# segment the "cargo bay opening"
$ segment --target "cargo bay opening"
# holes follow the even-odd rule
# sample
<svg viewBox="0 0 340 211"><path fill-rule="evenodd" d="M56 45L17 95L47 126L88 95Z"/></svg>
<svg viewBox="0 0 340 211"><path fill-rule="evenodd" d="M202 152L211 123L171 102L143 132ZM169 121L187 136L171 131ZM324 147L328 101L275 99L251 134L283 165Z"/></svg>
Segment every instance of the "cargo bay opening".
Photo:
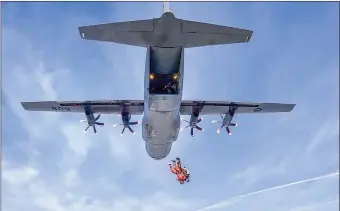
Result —
<svg viewBox="0 0 340 211"><path fill-rule="evenodd" d="M166 94L177 95L179 92L179 80L181 76L180 73L180 67L182 47L166 48L150 47L150 63L149 86L149 94Z"/></svg>

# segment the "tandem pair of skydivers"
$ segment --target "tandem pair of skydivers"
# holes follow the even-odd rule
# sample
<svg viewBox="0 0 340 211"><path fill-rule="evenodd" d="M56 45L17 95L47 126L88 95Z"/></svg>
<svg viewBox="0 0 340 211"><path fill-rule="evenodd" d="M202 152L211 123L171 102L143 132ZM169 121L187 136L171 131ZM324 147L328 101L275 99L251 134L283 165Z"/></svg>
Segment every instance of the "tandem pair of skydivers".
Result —
<svg viewBox="0 0 340 211"><path fill-rule="evenodd" d="M169 163L168 164L171 172L176 175L176 179L178 180L181 185L185 183L183 182L190 182L189 176L190 177L189 171L186 167L182 167L181 164L180 158L177 157L176 160L172 160L173 164Z"/></svg>

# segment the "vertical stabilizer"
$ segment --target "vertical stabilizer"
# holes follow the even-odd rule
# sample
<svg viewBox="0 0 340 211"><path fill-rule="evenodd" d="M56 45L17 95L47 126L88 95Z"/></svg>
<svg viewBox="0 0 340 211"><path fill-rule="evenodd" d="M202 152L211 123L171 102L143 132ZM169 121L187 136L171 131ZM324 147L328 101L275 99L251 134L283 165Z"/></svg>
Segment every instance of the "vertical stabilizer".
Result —
<svg viewBox="0 0 340 211"><path fill-rule="evenodd" d="M163 4L163 13L170 12L171 12L169 6L169 1L164 1Z"/></svg>

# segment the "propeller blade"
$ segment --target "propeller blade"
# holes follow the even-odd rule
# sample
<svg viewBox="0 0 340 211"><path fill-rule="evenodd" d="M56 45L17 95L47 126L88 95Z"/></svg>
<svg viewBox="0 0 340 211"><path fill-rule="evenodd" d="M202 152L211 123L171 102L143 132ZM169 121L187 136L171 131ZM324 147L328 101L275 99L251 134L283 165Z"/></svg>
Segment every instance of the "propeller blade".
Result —
<svg viewBox="0 0 340 211"><path fill-rule="evenodd" d="M129 125L128 128L132 134L136 134L135 133L131 127Z"/></svg>
<svg viewBox="0 0 340 211"><path fill-rule="evenodd" d="M238 125L239 124L231 123L230 122L230 126L234 126L237 127Z"/></svg>
<svg viewBox="0 0 340 211"><path fill-rule="evenodd" d="M213 120L212 123L218 123L218 121L217 120Z"/></svg>
<svg viewBox="0 0 340 211"><path fill-rule="evenodd" d="M96 125L104 126L104 123L100 122L95 122Z"/></svg>
<svg viewBox="0 0 340 211"><path fill-rule="evenodd" d="M186 120L183 120L186 122L190 124L190 122Z"/></svg>
<svg viewBox="0 0 340 211"><path fill-rule="evenodd" d="M129 122L129 125L134 125L138 124L138 120L137 122Z"/></svg>
<svg viewBox="0 0 340 211"><path fill-rule="evenodd" d="M95 134L97 133L96 127L93 125L93 129Z"/></svg>
<svg viewBox="0 0 340 211"><path fill-rule="evenodd" d="M98 115L95 119L96 122L101 116L101 114L98 114Z"/></svg>
<svg viewBox="0 0 340 211"><path fill-rule="evenodd" d="M223 117L221 113L220 116L223 121Z"/></svg>
<svg viewBox="0 0 340 211"><path fill-rule="evenodd" d="M121 125L123 124L114 124L113 127L116 127Z"/></svg>
<svg viewBox="0 0 340 211"><path fill-rule="evenodd" d="M80 120L80 122L87 122L87 120Z"/></svg>
<svg viewBox="0 0 340 211"><path fill-rule="evenodd" d="M204 120L202 119L204 118L201 118L196 122L198 123Z"/></svg>
<svg viewBox="0 0 340 211"><path fill-rule="evenodd" d="M184 127L182 127L181 126L180 131L183 131L184 129Z"/></svg>
<svg viewBox="0 0 340 211"><path fill-rule="evenodd" d="M122 137L125 130L125 127L122 129L121 135Z"/></svg>
<svg viewBox="0 0 340 211"><path fill-rule="evenodd" d="M226 127L226 131L227 131L230 136L231 134L231 132L229 128L230 127Z"/></svg>
<svg viewBox="0 0 340 211"><path fill-rule="evenodd" d="M191 136L193 136L193 128L191 128Z"/></svg>
<svg viewBox="0 0 340 211"><path fill-rule="evenodd" d="M190 127L190 125L189 125L184 128L186 128Z"/></svg>
<svg viewBox="0 0 340 211"><path fill-rule="evenodd" d="M86 132L89 128L90 126L89 125L85 128L84 132Z"/></svg>
<svg viewBox="0 0 340 211"><path fill-rule="evenodd" d="M200 127L198 126L197 126L196 125L196 129L202 131L204 130Z"/></svg>

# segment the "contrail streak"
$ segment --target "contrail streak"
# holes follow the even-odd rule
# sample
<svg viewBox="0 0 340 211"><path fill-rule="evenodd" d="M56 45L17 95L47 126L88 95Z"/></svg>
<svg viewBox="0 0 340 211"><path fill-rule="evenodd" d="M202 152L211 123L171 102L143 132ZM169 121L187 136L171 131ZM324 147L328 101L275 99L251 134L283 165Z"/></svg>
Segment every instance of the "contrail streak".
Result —
<svg viewBox="0 0 340 211"><path fill-rule="evenodd" d="M316 204L312 205L299 208L290 210L291 211L301 211L310 210L310 209L325 205L337 202L339 202L339 199L331 201L330 201Z"/></svg>
<svg viewBox="0 0 340 211"><path fill-rule="evenodd" d="M198 211L202 211L220 208L229 206L235 203L234 201L238 199L244 198L250 196L266 192L278 189L286 188L287 187L296 185L308 182L313 181L324 179L336 176L340 175L339 174L339 172L334 172L336 173L333 173L317 177L299 181L287 184L274 187L258 191L235 197L231 198L221 202L204 208L197 210Z"/></svg>

